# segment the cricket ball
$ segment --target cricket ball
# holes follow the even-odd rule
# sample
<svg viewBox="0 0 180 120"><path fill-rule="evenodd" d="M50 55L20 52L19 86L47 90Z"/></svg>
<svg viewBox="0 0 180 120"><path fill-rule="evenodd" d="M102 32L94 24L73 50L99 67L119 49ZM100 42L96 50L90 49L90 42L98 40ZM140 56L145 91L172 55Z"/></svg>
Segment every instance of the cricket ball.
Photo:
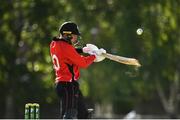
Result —
<svg viewBox="0 0 180 120"><path fill-rule="evenodd" d="M143 29L142 28L138 28L136 31L137 35L142 35L143 31Z"/></svg>

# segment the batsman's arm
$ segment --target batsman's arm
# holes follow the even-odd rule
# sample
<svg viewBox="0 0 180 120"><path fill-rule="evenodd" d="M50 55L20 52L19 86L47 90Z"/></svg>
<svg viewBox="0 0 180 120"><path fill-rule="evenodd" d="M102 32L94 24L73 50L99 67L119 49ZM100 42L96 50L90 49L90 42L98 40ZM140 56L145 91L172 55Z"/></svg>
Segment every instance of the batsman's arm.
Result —
<svg viewBox="0 0 180 120"><path fill-rule="evenodd" d="M75 50L79 53L83 53L83 52L82 48L75 48Z"/></svg>

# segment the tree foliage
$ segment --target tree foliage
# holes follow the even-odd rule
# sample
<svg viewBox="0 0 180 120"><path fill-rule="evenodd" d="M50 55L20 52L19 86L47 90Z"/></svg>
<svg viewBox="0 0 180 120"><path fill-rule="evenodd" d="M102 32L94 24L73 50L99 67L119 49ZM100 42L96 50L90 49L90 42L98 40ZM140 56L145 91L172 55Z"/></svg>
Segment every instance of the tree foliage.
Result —
<svg viewBox="0 0 180 120"><path fill-rule="evenodd" d="M42 107L42 117L46 118L51 117L57 117L58 111L52 111L48 117L45 110L53 106L57 110L59 102L54 90L54 73L49 52L49 45L52 37L58 35L58 30L61 23L71 20L75 22L79 25L82 36L82 44L89 43L95 44L99 47L105 48L107 52L128 57L134 57L140 60L142 67L138 69L134 67L124 65L107 60L100 63L94 63L89 69L81 71L81 77L80 82L84 95L94 103L99 103L104 104L108 102L112 104L114 112L120 114L124 114L135 108L144 101L150 101L158 95L164 109L169 114L176 113L178 109L176 107L179 102L178 94L179 90L179 77L180 65L178 61L180 57L180 33L178 29L180 25L180 2L176 0L172 1L166 0L151 1L139 0L132 1L128 0L107 0L103 1L93 0L61 0L57 1L43 0L30 0L26 1L16 0L1 1L0 10L0 34L1 38L0 49L0 93L1 97L0 102L0 118L23 118L25 102L38 102ZM137 28L141 28L144 30L142 35L138 36L136 33Z"/></svg>

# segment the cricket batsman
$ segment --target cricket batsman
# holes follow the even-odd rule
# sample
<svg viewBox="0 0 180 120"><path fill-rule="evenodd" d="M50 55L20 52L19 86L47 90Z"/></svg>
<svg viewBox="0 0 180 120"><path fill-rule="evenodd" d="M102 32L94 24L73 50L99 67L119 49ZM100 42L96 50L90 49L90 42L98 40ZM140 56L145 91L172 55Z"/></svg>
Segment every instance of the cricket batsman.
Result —
<svg viewBox="0 0 180 120"><path fill-rule="evenodd" d="M105 59L105 58L102 54L107 52L103 49L98 49L95 45L91 44L88 44L84 47L80 49L76 49L74 46L78 41L79 36L80 38L80 33L77 25L73 22L69 21L62 24L59 29L59 33L58 37L54 37L51 42L50 45L50 52L56 77L55 80L55 87L56 91L62 102L62 109L61 118L66 119L84 119L88 118L88 113L81 90L80 90L78 81L80 77L80 69L82 68L86 68L92 64L94 62L99 62ZM81 53L86 53L90 54L87 56L83 56L79 54Z"/></svg>

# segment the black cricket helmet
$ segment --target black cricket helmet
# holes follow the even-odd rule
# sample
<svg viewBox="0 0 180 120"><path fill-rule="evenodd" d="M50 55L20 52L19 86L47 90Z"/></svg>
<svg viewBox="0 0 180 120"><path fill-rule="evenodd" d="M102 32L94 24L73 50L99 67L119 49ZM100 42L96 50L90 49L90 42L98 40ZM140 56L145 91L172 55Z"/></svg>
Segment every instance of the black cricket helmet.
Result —
<svg viewBox="0 0 180 120"><path fill-rule="evenodd" d="M77 25L74 23L70 21L69 22L65 22L60 26L59 31L62 35L65 34L71 34L80 35L80 33Z"/></svg>

